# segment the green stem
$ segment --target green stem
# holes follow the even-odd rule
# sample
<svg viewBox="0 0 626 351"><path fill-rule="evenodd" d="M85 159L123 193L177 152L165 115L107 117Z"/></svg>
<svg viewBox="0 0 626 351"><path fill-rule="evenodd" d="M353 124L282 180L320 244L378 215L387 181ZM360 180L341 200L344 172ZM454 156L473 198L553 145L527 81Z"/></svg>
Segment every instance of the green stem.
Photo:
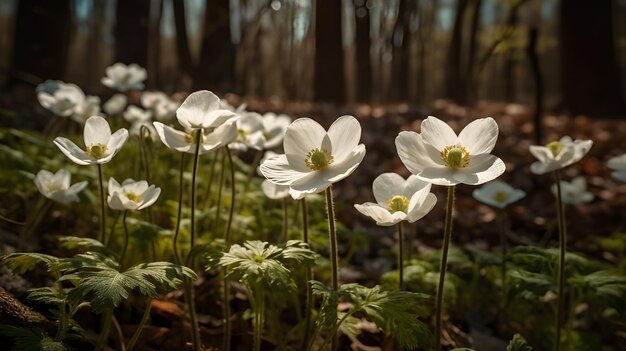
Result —
<svg viewBox="0 0 626 351"><path fill-rule="evenodd" d="M211 158L211 162L209 173L209 177L207 182L207 186L205 198L202 207L203 209L207 209L210 207L211 203L211 198L212 184L214 177L215 170L217 163L217 154L216 156Z"/></svg>
<svg viewBox="0 0 626 351"><path fill-rule="evenodd" d="M230 149L227 147L225 147L227 157L228 157L230 169L231 193L231 200L230 211L227 226L225 233L225 240L227 245L231 244L230 243L230 236L233 219L234 214L235 210L236 190L235 185L235 173L234 166Z"/></svg>
<svg viewBox="0 0 626 351"><path fill-rule="evenodd" d="M142 318L135 332L128 343L127 348L126 346L127 351L132 351L142 332L142 331L150 316L151 305L152 301L153 300L149 299L146 307L145 308Z"/></svg>
<svg viewBox="0 0 626 351"><path fill-rule="evenodd" d="M185 277L183 281L184 294L185 302L186 302L189 314L191 326L192 340L192 347L194 351L201 351L201 341L198 321L195 309L195 300L193 288L193 283L189 277Z"/></svg>
<svg viewBox="0 0 626 351"><path fill-rule="evenodd" d="M304 351L308 349L311 325L312 321L313 299L312 291L311 287L312 273L312 268L308 266L305 270L306 299L305 306L305 324L303 340L302 345L302 350ZM302 208L303 242L308 245L308 210L307 206L306 197L301 199Z"/></svg>
<svg viewBox="0 0 626 351"><path fill-rule="evenodd" d="M59 326L55 337L55 341L62 342L65 337L68 322L67 309L66 295L63 289L61 282L58 282L58 286L61 296L63 300L59 307Z"/></svg>
<svg viewBox="0 0 626 351"><path fill-rule="evenodd" d="M119 261L120 267L124 266L123 265L124 259L127 251L129 238L129 234L127 226L127 221L126 221L128 210L125 210L123 216L123 221L124 233L125 233L123 249L122 250Z"/></svg>
<svg viewBox="0 0 626 351"><path fill-rule="evenodd" d="M328 220L329 230L329 234L331 262L332 282L332 289L336 291L339 285L338 282L338 257L337 238L335 226L335 217L333 201L332 188L331 184L326 190L326 199ZM331 350L337 350L337 336L335 332L332 336L331 346Z"/></svg>
<svg viewBox="0 0 626 351"><path fill-rule="evenodd" d="M196 141L196 146L194 156L193 168L192 172L191 195L191 200L190 198L191 205L190 242L190 249L193 249L195 242L195 203L196 201L195 194L197 170L199 158L199 153L202 131L198 129L195 143Z"/></svg>
<svg viewBox="0 0 626 351"><path fill-rule="evenodd" d="M256 300L255 317L254 329L253 334L253 351L260 351L261 347L263 331L264 323L265 306L265 302L264 293L260 293Z"/></svg>
<svg viewBox="0 0 626 351"><path fill-rule="evenodd" d="M241 211L245 204L246 200L246 196L250 186L253 178L261 160L263 155L263 150L257 150L255 157L248 173L247 178L241 193L241 200L237 210L238 214Z"/></svg>
<svg viewBox="0 0 626 351"><path fill-rule="evenodd" d="M110 331L111 323L112 323L113 311L112 309L107 309L102 316L102 321L103 323L99 339L96 345L95 350L96 351L102 350L107 342Z"/></svg>
<svg viewBox="0 0 626 351"><path fill-rule="evenodd" d="M285 243L287 242L289 238L288 231L288 216L287 199L283 197L282 201L283 221L282 236Z"/></svg>
<svg viewBox="0 0 626 351"><path fill-rule="evenodd" d="M566 226L565 222L563 204L561 196L561 191L560 176L558 170L554 170L554 175L557 191L557 210L559 233L559 254L558 277L558 301L555 328L556 333L554 341L554 350L559 351L561 344L561 332L563 315L565 276L565 260L567 240Z"/></svg>
<svg viewBox="0 0 626 351"><path fill-rule="evenodd" d="M447 203L445 220L444 237L440 267L440 274L437 292L436 301L435 335L435 351L441 350L442 309L445 277L447 265L447 258L449 246L451 240L452 226L452 214L454 206L455 186L448 186Z"/></svg>
<svg viewBox="0 0 626 351"><path fill-rule="evenodd" d="M399 287L400 291L404 291L405 288L404 283L404 260L403 256L404 252L404 242L403 225L402 221L397 224L398 232L398 259L399 283Z"/></svg>
<svg viewBox="0 0 626 351"><path fill-rule="evenodd" d="M224 327L224 331L223 350L229 351L231 346L231 337L232 331L229 287L227 275L228 269L224 266L223 271L224 278L223 279L224 284L223 295L223 305ZM235 185L235 173L234 166L230 149L226 145L225 150L228 157L230 169L231 193L231 203L229 217L224 237L227 246L230 246L230 235L234 212L235 210L236 190Z"/></svg>
<svg viewBox="0 0 626 351"><path fill-rule="evenodd" d="M143 125L140 129L139 134L140 147L146 174L146 180L149 184L151 183L150 164L148 150L145 144L144 133L147 132L147 137L150 137L150 131L147 126ZM152 216L151 207L147 207L147 214L148 222L152 223Z"/></svg>
<svg viewBox="0 0 626 351"><path fill-rule="evenodd" d="M99 242L104 243L106 238L105 227L106 229L106 213L105 198L103 182L103 178L102 165L97 163L99 178L100 193L101 207L100 232Z"/></svg>
<svg viewBox="0 0 626 351"><path fill-rule="evenodd" d="M226 157L222 154L221 164L220 175L218 187L218 192L216 210L216 214L213 231L214 235L216 235L219 227L221 207L222 191L222 189L224 181L225 165L225 161Z"/></svg>
<svg viewBox="0 0 626 351"><path fill-rule="evenodd" d="M112 238L115 237L116 227L118 221L120 216L120 212L118 211L117 210L113 221L113 222L110 227L109 234L109 236L107 240L107 243L103 243L106 247L110 247Z"/></svg>
<svg viewBox="0 0 626 351"><path fill-rule="evenodd" d="M343 317L337 322L333 328L332 327L331 333L328 338L326 338L321 346L318 351L322 351L328 343L328 340L332 338L332 340L336 340L337 333L339 329L341 324L356 311L352 310L350 311L345 313ZM337 350L335 346L331 346L331 350Z"/></svg>
<svg viewBox="0 0 626 351"><path fill-rule="evenodd" d="M184 164L185 153L181 153L181 157L179 177L179 195L178 204L177 219L173 241L173 249L177 265L178 264L182 264L182 260L178 251L177 247L177 243L180 231L180 227L182 214L183 198L184 168L185 162Z"/></svg>

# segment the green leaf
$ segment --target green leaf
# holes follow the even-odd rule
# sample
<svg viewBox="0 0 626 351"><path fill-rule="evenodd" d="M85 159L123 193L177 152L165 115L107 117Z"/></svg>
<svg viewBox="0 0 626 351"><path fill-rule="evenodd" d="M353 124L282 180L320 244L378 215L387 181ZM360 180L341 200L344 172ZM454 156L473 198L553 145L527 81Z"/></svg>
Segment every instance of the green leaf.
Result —
<svg viewBox="0 0 626 351"><path fill-rule="evenodd" d="M42 287L30 289L27 291L29 292L28 297L29 300L43 303L52 304L60 304L66 301L56 285L55 287Z"/></svg>
<svg viewBox="0 0 626 351"><path fill-rule="evenodd" d="M60 261L57 257L45 254L35 253L13 253L3 257L0 263L7 266L13 271L18 274L22 274L34 268L38 263L46 263L49 272L55 268Z"/></svg>
<svg viewBox="0 0 626 351"><path fill-rule="evenodd" d="M530 351L534 350L532 348L523 337L519 334L515 334L512 339L509 343L507 347L506 351Z"/></svg>
<svg viewBox="0 0 626 351"><path fill-rule="evenodd" d="M13 344L12 351L66 351L67 349L64 344L53 339L47 336L45 332L37 328L32 329L12 326L8 325L0 325L0 335L8 336L13 338Z"/></svg>
<svg viewBox="0 0 626 351"><path fill-rule="evenodd" d="M84 251L90 250L91 251L96 251L107 255L108 256L112 256L114 253L99 241L95 239L82 237L68 236L64 236L59 239L61 246L70 250L76 250L76 249Z"/></svg>

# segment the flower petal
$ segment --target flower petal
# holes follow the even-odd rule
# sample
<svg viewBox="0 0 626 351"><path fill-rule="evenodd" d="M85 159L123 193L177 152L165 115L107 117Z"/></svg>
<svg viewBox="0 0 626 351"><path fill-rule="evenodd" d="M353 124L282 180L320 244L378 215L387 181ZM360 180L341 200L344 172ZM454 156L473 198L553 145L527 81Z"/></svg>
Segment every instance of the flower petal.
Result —
<svg viewBox="0 0 626 351"><path fill-rule="evenodd" d="M391 226L398 223L406 218L406 214L400 211L397 211L392 214L386 209L377 204L368 202L363 204L354 204L355 209L361 213L375 220L377 225L384 226Z"/></svg>
<svg viewBox="0 0 626 351"><path fill-rule="evenodd" d="M80 192L85 189L88 184L88 182L86 181L81 181L70 186L68 190L67 189L67 193L71 193L76 194Z"/></svg>
<svg viewBox="0 0 626 351"><path fill-rule="evenodd" d="M322 142L327 133L322 126L310 118L299 118L290 124L287 128L284 139L284 151L289 163L294 170L301 172L307 172L311 171L304 162L308 154L311 150L322 146Z"/></svg>
<svg viewBox="0 0 626 351"><path fill-rule="evenodd" d="M433 209L437 202L437 199L435 195L429 192L426 197L423 201L420 206L414 206L411 211L407 214L407 222L413 223L422 218L429 213Z"/></svg>
<svg viewBox="0 0 626 351"><path fill-rule="evenodd" d="M457 184L461 183L455 176L456 171L443 167L429 167L424 169L420 172L416 174L418 178L428 182L436 185L447 186L457 185Z"/></svg>
<svg viewBox="0 0 626 351"><path fill-rule="evenodd" d="M191 144L187 142L187 134L166 125L160 122L152 122L162 142L169 148L174 149L180 152L194 153L195 149L195 144Z"/></svg>
<svg viewBox="0 0 626 351"><path fill-rule="evenodd" d="M330 127L327 133L330 139L332 150L330 150L334 158L335 162L340 162L349 155L359 143L361 135L361 127L357 119L352 116L347 115L338 118Z"/></svg>
<svg viewBox="0 0 626 351"><path fill-rule="evenodd" d="M342 161L344 162L331 164L326 171L330 171L329 175L334 173L336 175L329 176L329 180L334 183L339 181L349 176L359 165L362 161L365 155L366 151L364 144L360 144Z"/></svg>
<svg viewBox="0 0 626 351"><path fill-rule="evenodd" d="M431 188L431 183L418 178L414 175L411 175L406 181L404 186L404 190L402 194L407 197L410 198L417 192L422 189L427 188L429 192Z"/></svg>
<svg viewBox="0 0 626 351"><path fill-rule="evenodd" d="M448 124L437 118L432 116L430 116L421 123L421 133L424 143L429 144L439 151L442 151L446 146L455 145L459 142L456 134Z"/></svg>
<svg viewBox="0 0 626 351"><path fill-rule="evenodd" d="M376 202L382 206L386 206L386 202L396 195L402 195L405 187L405 179L401 176L395 173L383 173L376 178L373 182L372 186L374 195Z"/></svg>
<svg viewBox="0 0 626 351"><path fill-rule="evenodd" d="M289 196L289 186L279 185L272 182L266 179L262 183L262 189L264 194L269 198L275 200L282 199Z"/></svg>
<svg viewBox="0 0 626 351"><path fill-rule="evenodd" d="M530 145L529 148L530 153L534 156L541 162L548 162L548 160L550 160L554 159L552 153L547 147L543 146L535 145Z"/></svg>
<svg viewBox="0 0 626 351"><path fill-rule="evenodd" d="M202 90L189 95L175 113L179 122L186 130L192 129L205 128L209 127L214 121L214 117L219 117L219 115L209 116L209 112L219 109L220 105L220 101L218 97L210 91Z"/></svg>
<svg viewBox="0 0 626 351"><path fill-rule="evenodd" d="M109 207L115 210L122 210L122 211L127 209L124 205L124 204L120 197L120 193L113 193L112 195L108 195L107 200Z"/></svg>
<svg viewBox="0 0 626 351"><path fill-rule="evenodd" d="M429 167L437 167L438 163L431 158L425 146L421 135L412 131L403 131L396 137L395 142L398 154L403 163L411 173L416 174Z"/></svg>
<svg viewBox="0 0 626 351"><path fill-rule="evenodd" d="M60 151L64 154L71 160L76 163L80 165L86 165L95 163L95 161L92 157L88 155L75 144L68 139L62 137L58 137L52 142L58 147Z"/></svg>
<svg viewBox="0 0 626 351"><path fill-rule="evenodd" d="M201 145L200 153L202 154L213 150L223 146L230 143L237 138L237 127L235 121L228 121L217 128L210 133L204 135L204 139Z"/></svg>
<svg viewBox="0 0 626 351"><path fill-rule="evenodd" d="M501 175L505 170L505 163L499 158L490 154L481 154L472 156L469 166L461 170L457 171L459 182L470 185L477 185L485 183L494 179ZM464 179L460 178L465 175Z"/></svg>
<svg viewBox="0 0 626 351"><path fill-rule="evenodd" d="M498 136L498 126L494 119L490 117L477 119L466 126L460 133L458 137L460 143L468 150L471 155L490 153L493 149L496 143Z"/></svg>
<svg viewBox="0 0 626 351"><path fill-rule="evenodd" d="M266 160L260 165L259 169L265 178L266 178L272 182L281 185L289 185L295 181L306 176L307 174L313 172L300 172L292 169L287 159L286 155L277 155Z"/></svg>
<svg viewBox="0 0 626 351"><path fill-rule="evenodd" d="M95 144L107 145L109 140L111 136L111 130L109 125L105 118L98 116L89 117L85 123L84 132L84 142L86 147L89 147Z"/></svg>
<svg viewBox="0 0 626 351"><path fill-rule="evenodd" d="M150 185L150 186L143 194L143 201L141 205L137 207L137 211L148 207L154 204L157 200L161 192L161 188L159 187L155 187L154 185Z"/></svg>

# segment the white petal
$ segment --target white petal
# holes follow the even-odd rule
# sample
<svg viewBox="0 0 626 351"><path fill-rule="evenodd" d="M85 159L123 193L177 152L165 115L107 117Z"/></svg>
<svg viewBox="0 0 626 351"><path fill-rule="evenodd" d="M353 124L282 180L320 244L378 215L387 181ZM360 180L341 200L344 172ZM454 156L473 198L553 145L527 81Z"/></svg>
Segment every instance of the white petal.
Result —
<svg viewBox="0 0 626 351"><path fill-rule="evenodd" d="M73 202L78 202L79 200L78 196L76 194L70 193L65 192L67 191L61 190L57 190L47 195L48 198L52 200L63 204L67 204Z"/></svg>
<svg viewBox="0 0 626 351"><path fill-rule="evenodd" d="M290 165L295 170L302 172L306 172L311 171L304 162L309 152L313 149L320 148L326 133L323 127L313 120L309 118L299 118L290 124L286 131L284 141L284 150Z"/></svg>
<svg viewBox="0 0 626 351"><path fill-rule="evenodd" d="M418 178L414 175L411 175L406 181L404 190L402 194L408 198L410 198L418 191L422 189L427 188L429 192L431 188L431 183Z"/></svg>
<svg viewBox="0 0 626 351"><path fill-rule="evenodd" d="M85 146L89 147L95 144L107 145L109 140L111 136L111 130L109 125L107 121L103 117L97 116L93 116L88 118L85 124L84 131L84 138Z"/></svg>
<svg viewBox="0 0 626 351"><path fill-rule="evenodd" d="M95 163L95 159L88 155L82 150L78 146L68 139L61 137L57 137L53 142L60 150L64 154L71 160L76 163L80 165L86 165Z"/></svg>
<svg viewBox="0 0 626 351"><path fill-rule="evenodd" d="M281 185L288 185L312 172L300 172L292 169L287 159L286 155L277 155L266 160L260 165L259 169L263 175L265 177L272 182Z"/></svg>
<svg viewBox="0 0 626 351"><path fill-rule="evenodd" d="M127 209L124 205L120 197L121 196L119 193L115 193L111 195L108 195L107 200L109 207L115 210L122 210L122 211Z"/></svg>
<svg viewBox="0 0 626 351"><path fill-rule="evenodd" d="M88 184L88 182L87 181L84 181L76 183L72 185L71 185L67 191L67 193L77 194L78 193L85 189Z"/></svg>
<svg viewBox="0 0 626 351"><path fill-rule="evenodd" d="M392 214L386 209L382 207L377 204L371 203L365 203L361 205L359 204L354 205L355 209L356 209L363 214L375 220L377 225L384 226L391 226L398 223L406 218L406 214L400 211L397 211Z"/></svg>
<svg viewBox="0 0 626 351"><path fill-rule="evenodd" d="M123 193L124 191L121 185L112 177L110 177L108 183L108 193L110 194L119 193Z"/></svg>
<svg viewBox="0 0 626 351"><path fill-rule="evenodd" d="M237 129L235 121L228 121L217 128L210 133L204 135L203 142L201 146L201 154L208 152L228 144L235 140L237 136Z"/></svg>
<svg viewBox="0 0 626 351"><path fill-rule="evenodd" d="M492 151L496 143L498 136L498 126L494 119L490 117L477 119L466 126L461 132L458 137L460 143L469 151L470 155L489 153Z"/></svg>
<svg viewBox="0 0 626 351"><path fill-rule="evenodd" d="M450 186L455 185L461 183L455 176L456 171L451 170L445 167L430 167L422 170L420 173L416 174L418 178L436 185L446 186Z"/></svg>
<svg viewBox="0 0 626 351"><path fill-rule="evenodd" d="M442 151L446 146L455 145L459 142L456 134L448 124L433 116L430 116L421 123L421 133L424 143L429 144L439 151Z"/></svg>
<svg viewBox="0 0 626 351"><path fill-rule="evenodd" d="M37 188L41 194L46 195L48 192L47 188L51 181L54 175L50 171L44 170L43 169L39 171L35 177L34 182Z"/></svg>
<svg viewBox="0 0 626 351"><path fill-rule="evenodd" d="M57 172L54 176L55 181L59 183L63 189L67 189L70 187L71 179L71 174L68 170L64 169L62 169L58 171Z"/></svg>
<svg viewBox="0 0 626 351"><path fill-rule="evenodd" d="M536 161L530 165L530 169L532 173L539 175L547 173L554 170L562 168L560 164L556 163L557 162L544 163L540 161Z"/></svg>
<svg viewBox="0 0 626 351"><path fill-rule="evenodd" d="M376 178L373 182L372 186L374 195L376 202L382 206L395 195L402 195L405 187L405 179L399 175L395 173L383 173Z"/></svg>
<svg viewBox="0 0 626 351"><path fill-rule="evenodd" d="M357 119L352 116L347 115L338 118L330 127L327 133L330 139L332 150L330 150L336 162L340 162L350 154L359 143L361 135L361 127Z"/></svg>
<svg viewBox="0 0 626 351"><path fill-rule="evenodd" d="M166 125L160 122L154 122L153 124L162 142L169 148L175 149L180 152L184 152L191 153L195 152L195 144L189 144L187 141L187 134Z"/></svg>
<svg viewBox="0 0 626 351"><path fill-rule="evenodd" d="M144 180L139 181L135 181L132 179L126 179L123 183L122 185L124 189L125 192L131 192L136 194L137 195L141 195L149 189L149 184Z"/></svg>
<svg viewBox="0 0 626 351"><path fill-rule="evenodd" d="M161 188L151 185L146 191L143 195L143 203L139 206L138 206L137 210L140 210L146 208L150 206L156 202L161 192Z"/></svg>
<svg viewBox="0 0 626 351"><path fill-rule="evenodd" d="M331 176L333 176L337 174L326 169L325 171L319 171L311 172L303 177L295 180L290 184L291 189L298 192L308 194L312 194L320 192L326 190L333 182L328 179Z"/></svg>
<svg viewBox="0 0 626 351"><path fill-rule="evenodd" d="M494 179L501 175L505 170L505 163L499 158L490 154L482 154L478 155L472 156L469 166L463 169L458 171L459 175L463 174L467 177L460 182L470 185L477 185L485 183Z"/></svg>
<svg viewBox="0 0 626 351"><path fill-rule="evenodd" d="M347 177L359 166L362 161L364 157L366 152L364 144L360 144L345 158L343 162L331 164L328 168L330 174L334 173L337 175L329 176L329 180L334 183L339 181Z"/></svg>
<svg viewBox="0 0 626 351"><path fill-rule="evenodd" d="M282 199L289 196L289 186L285 186L276 184L266 179L262 183L262 189L264 194L269 198L275 200Z"/></svg>
<svg viewBox="0 0 626 351"><path fill-rule="evenodd" d="M187 129L208 128L213 121L208 114L210 112L219 109L220 100L216 95L209 91L204 90L202 91L194 92L188 96L176 112L177 118L180 124Z"/></svg>
<svg viewBox="0 0 626 351"><path fill-rule="evenodd" d="M398 154L403 163L411 173L416 174L429 167L437 167L439 164L432 159L427 151L420 134L410 131L402 131L396 138L395 142Z"/></svg>
<svg viewBox="0 0 626 351"><path fill-rule="evenodd" d="M610 158L607 162L607 167L614 170L619 171L623 170L626 171L626 154L621 155Z"/></svg>
<svg viewBox="0 0 626 351"><path fill-rule="evenodd" d="M543 146L535 145L530 145L529 148L530 153L534 156L541 162L547 162L554 159L552 153L547 147Z"/></svg>
<svg viewBox="0 0 626 351"><path fill-rule="evenodd" d="M422 218L426 215L431 212L431 211L437 203L437 199L435 195L429 192L426 197L420 205L421 206L414 206L411 211L407 214L407 219L411 224Z"/></svg>

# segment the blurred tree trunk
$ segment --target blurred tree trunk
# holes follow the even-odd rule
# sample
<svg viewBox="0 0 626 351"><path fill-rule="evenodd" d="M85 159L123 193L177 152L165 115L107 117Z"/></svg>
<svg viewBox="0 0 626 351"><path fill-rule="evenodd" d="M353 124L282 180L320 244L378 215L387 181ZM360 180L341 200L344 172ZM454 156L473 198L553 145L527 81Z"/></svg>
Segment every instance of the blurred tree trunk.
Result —
<svg viewBox="0 0 626 351"><path fill-rule="evenodd" d="M561 1L560 11L561 21L560 27L561 39L561 86L563 93L563 107L575 114L613 115L624 111L624 105L620 95L621 90L619 68L617 64L613 28L613 17L611 11L616 1Z"/></svg>
<svg viewBox="0 0 626 351"><path fill-rule="evenodd" d="M410 46L411 41L410 18L414 12L417 5L417 1L407 0L400 0L398 14L394 28L392 41L393 47L393 80L396 84L391 85L394 90L391 97L400 100L408 100L409 61L411 57Z"/></svg>
<svg viewBox="0 0 626 351"><path fill-rule="evenodd" d="M153 90L157 89L160 85L159 69L160 65L160 48L161 36L160 27L163 11L163 0L154 0L150 15L148 29L148 55L147 70L149 79L147 81L147 85L148 89Z"/></svg>
<svg viewBox="0 0 626 351"><path fill-rule="evenodd" d="M184 75L183 80L183 86L187 86L193 80L194 74L194 67L190 49L186 25L185 10L184 1L172 0L176 34L176 41L177 55L180 69Z"/></svg>
<svg viewBox="0 0 626 351"><path fill-rule="evenodd" d="M455 17L450 44L446 60L446 76L445 84L447 97L452 99L458 103L463 104L465 101L465 91L461 66L462 62L462 52L464 19L466 10L468 7L469 0L457 0L457 4Z"/></svg>
<svg viewBox="0 0 626 351"><path fill-rule="evenodd" d="M17 15L15 31L16 39L14 40L11 75L13 84L17 81L25 81L31 84L38 84L42 80L51 78L64 79L65 63L67 59L71 24L71 9L69 0L50 0L46 1L26 0L19 0L17 7Z"/></svg>
<svg viewBox="0 0 626 351"><path fill-rule="evenodd" d="M231 41L229 5L229 0L207 0L204 16L203 35L200 58L194 77L194 89L205 88L219 90L223 92L231 91L233 88L234 72L234 47Z"/></svg>
<svg viewBox="0 0 626 351"><path fill-rule="evenodd" d="M148 32L150 8L150 0L139 0L131 1L117 0L116 16L117 22L115 28L115 35L116 61L126 63L135 63L143 67L147 67L148 55Z"/></svg>
<svg viewBox="0 0 626 351"><path fill-rule="evenodd" d="M339 103L345 101L343 54L341 16L341 1L335 0L317 0L315 7L315 71L314 92L315 100L320 101L330 101Z"/></svg>
<svg viewBox="0 0 626 351"><path fill-rule="evenodd" d="M474 77L477 46L477 35L480 25L480 19L482 0L473 0L471 20L471 26L469 36L467 63L464 72L463 80L465 89L464 98L467 103L471 103L475 94L471 93L474 91L474 84L472 77Z"/></svg>
<svg viewBox="0 0 626 351"><path fill-rule="evenodd" d="M356 19L355 37L356 45L356 70L357 92L357 100L363 102L369 102L372 95L372 66L370 48L370 17L369 10L364 4L359 8L355 2L355 11L354 15Z"/></svg>

